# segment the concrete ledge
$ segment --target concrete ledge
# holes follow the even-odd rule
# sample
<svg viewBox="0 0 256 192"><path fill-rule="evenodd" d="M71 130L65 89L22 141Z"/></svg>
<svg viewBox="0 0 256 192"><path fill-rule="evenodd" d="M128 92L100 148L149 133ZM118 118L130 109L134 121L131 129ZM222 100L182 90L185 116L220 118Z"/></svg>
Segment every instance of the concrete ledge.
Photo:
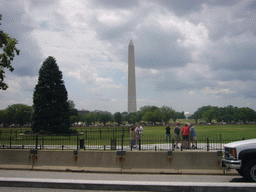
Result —
<svg viewBox="0 0 256 192"><path fill-rule="evenodd" d="M29 150L13 149L9 150L5 149L0 150L0 169L46 170L51 171L72 171L118 173L139 173L172 174L238 174L235 169L230 172L225 172L220 165L221 156L217 156L217 152L195 151L173 151L171 155L166 152L168 151L128 151L124 154L118 155L116 151L78 151L78 153L74 153L74 151L50 150L38 150L37 155L31 154Z"/></svg>

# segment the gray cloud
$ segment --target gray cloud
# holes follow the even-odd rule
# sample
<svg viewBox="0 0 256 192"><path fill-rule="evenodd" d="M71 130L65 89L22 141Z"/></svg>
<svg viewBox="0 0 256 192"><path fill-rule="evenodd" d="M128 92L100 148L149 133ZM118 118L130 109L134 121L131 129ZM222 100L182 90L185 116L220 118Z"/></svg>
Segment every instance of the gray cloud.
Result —
<svg viewBox="0 0 256 192"><path fill-rule="evenodd" d="M237 4L243 0L227 0L229 1L221 0L206 0L203 2L201 3L204 3L215 6L232 6Z"/></svg>
<svg viewBox="0 0 256 192"><path fill-rule="evenodd" d="M254 89L253 90L249 90L244 92L243 94L245 95L245 98L255 99L256 97L256 93ZM255 84L255 86L256 86L256 85Z"/></svg>
<svg viewBox="0 0 256 192"><path fill-rule="evenodd" d="M215 75L213 79L215 80L226 81L238 80L245 81L255 81L256 79L255 71L251 70L232 71L228 70L222 70L224 69L216 71L217 75Z"/></svg>
<svg viewBox="0 0 256 192"><path fill-rule="evenodd" d="M189 15L191 13L199 11L202 9L202 4L203 0L197 0L181 1L177 1L161 0L155 1L157 0L152 0L152 2L157 3L157 2L165 7L166 7L170 10L176 14L180 16L183 15Z"/></svg>
<svg viewBox="0 0 256 192"><path fill-rule="evenodd" d="M179 35L177 32L167 34L158 30L152 26L152 28L143 28L143 30L137 32L138 39L135 41L136 55L137 53L136 60L136 65L143 68L150 68L157 69L175 67L181 67L186 65L190 60L190 56L189 51L184 48L178 46L176 42Z"/></svg>
<svg viewBox="0 0 256 192"><path fill-rule="evenodd" d="M186 90L191 90L195 89L197 90L201 89L205 87L210 87L214 88L216 85L215 83L203 76L204 75L196 72L192 73L194 74L189 74L189 78L187 78L187 75L184 75L184 78L179 76L173 72L170 71L166 72L165 73L163 69L162 72L156 77L154 82L156 91L163 91L176 92ZM189 80L184 80L187 79Z"/></svg>
<svg viewBox="0 0 256 192"><path fill-rule="evenodd" d="M120 0L116 1L110 0L95 0L91 1L97 6L100 6L106 8L129 8L135 6L139 4L139 1L137 0Z"/></svg>
<svg viewBox="0 0 256 192"><path fill-rule="evenodd" d="M160 0L152 0L152 2L161 4L162 5L165 7L166 7L171 11L175 13L176 15L181 16L185 16L195 12L199 12L203 9L202 5L205 4L212 6L233 6L235 5L240 1L236 0L230 0L226 1L220 0L196 0L182 1L178 1Z"/></svg>
<svg viewBox="0 0 256 192"><path fill-rule="evenodd" d="M59 0L50 1L40 0L32 0L30 1L32 6L37 8L41 8L40 7L44 9L47 7L52 6L50 5L56 4L56 6L59 2Z"/></svg>
<svg viewBox="0 0 256 192"><path fill-rule="evenodd" d="M12 62L12 66L14 67L14 74L21 76L34 76L38 74L39 66L42 60L39 47L36 41L31 38L30 34L33 29L30 19L25 16L25 12L23 7L13 1L13 3L5 4L0 11L2 14L2 24L1 26L4 32L8 33L10 37L17 39L18 43L17 48L20 49L20 55L16 56ZM9 11L15 8L15 12Z"/></svg>
<svg viewBox="0 0 256 192"><path fill-rule="evenodd" d="M224 42L217 44L215 44L215 46L211 48L206 57L207 57L212 70L226 69L232 71L240 71L245 69L248 70L256 70L255 68L256 56L256 45L254 41L250 42L243 41L243 38L241 43L239 40L235 42L224 43Z"/></svg>
<svg viewBox="0 0 256 192"><path fill-rule="evenodd" d="M116 27L113 28L102 25L99 26L97 28L98 33L97 34L100 39L105 40L112 41L112 42L117 40L115 39L121 39L125 36L127 35L128 37L128 34L131 30L132 29L126 26L120 27L120 26L116 28Z"/></svg>

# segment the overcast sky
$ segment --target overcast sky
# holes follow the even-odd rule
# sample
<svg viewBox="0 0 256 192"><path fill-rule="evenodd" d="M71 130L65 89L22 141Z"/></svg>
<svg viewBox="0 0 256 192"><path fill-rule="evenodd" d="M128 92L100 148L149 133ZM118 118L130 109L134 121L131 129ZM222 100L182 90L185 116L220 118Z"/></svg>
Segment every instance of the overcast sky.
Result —
<svg viewBox="0 0 256 192"><path fill-rule="evenodd" d="M113 113L127 111L127 99L128 45L131 38L135 47L136 80L137 92L137 109L145 105L168 106L179 112L184 111L194 112L200 107L207 105L222 107L229 105L240 107L249 107L256 110L256 1L244 0L147 0L21 0L1 0L0 5L0 11L2 18L0 29L17 39L19 43L17 47L21 50L20 55L16 56L12 64L15 69L13 73L7 72L5 81L10 85L7 91L0 91L0 110L12 104L21 103L29 105L33 104L33 92L38 79L38 72L44 60L49 56L54 56L62 73L69 99L74 101L77 109L94 110L106 110Z"/></svg>

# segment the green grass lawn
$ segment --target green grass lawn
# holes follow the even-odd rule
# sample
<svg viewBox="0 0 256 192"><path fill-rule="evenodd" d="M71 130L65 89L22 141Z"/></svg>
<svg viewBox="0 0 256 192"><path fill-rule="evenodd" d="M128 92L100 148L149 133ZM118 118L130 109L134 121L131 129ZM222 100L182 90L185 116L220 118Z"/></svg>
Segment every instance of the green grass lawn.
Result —
<svg viewBox="0 0 256 192"><path fill-rule="evenodd" d="M116 138L120 141L124 132L125 145L129 143L129 127L82 127L74 128L80 132L84 132L83 135L75 136L50 136L38 137L39 144L50 145L77 145L77 139L84 139L86 145L109 145L112 138ZM198 140L206 140L206 138L219 140L220 138L223 140L239 140L243 138L248 139L256 138L256 124L245 125L241 124L239 125L194 125L195 128L198 135ZM23 129L9 129L5 128L1 129L0 144L9 145L10 136L12 139L11 141L13 145L17 144L22 145L35 144L35 136L30 136L22 135L26 130L30 130L29 128ZM143 139L147 142L165 142L165 126L144 126ZM173 131L174 126L171 126L172 139L174 135Z"/></svg>
<svg viewBox="0 0 256 192"><path fill-rule="evenodd" d="M222 138L223 139L240 139L244 137L246 139L251 139L256 138L256 126L255 124L245 125L239 124L241 125L194 125L196 131L198 136L198 139L207 137L212 138L220 137L220 133ZM145 135L160 134L165 134L165 126L159 126L155 127L144 127L144 131L143 134ZM175 129L172 125L171 130ZM182 130L182 128L184 126L180 126Z"/></svg>

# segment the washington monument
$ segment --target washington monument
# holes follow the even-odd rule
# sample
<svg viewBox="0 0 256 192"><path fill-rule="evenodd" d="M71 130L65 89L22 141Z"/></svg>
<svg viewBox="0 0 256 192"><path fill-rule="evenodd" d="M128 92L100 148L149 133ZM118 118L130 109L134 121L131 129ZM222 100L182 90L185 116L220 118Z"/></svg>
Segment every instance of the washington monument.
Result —
<svg viewBox="0 0 256 192"><path fill-rule="evenodd" d="M128 48L128 113L136 112L137 111L136 102L136 92L135 75L135 65L134 50L134 46L132 41L131 39Z"/></svg>

